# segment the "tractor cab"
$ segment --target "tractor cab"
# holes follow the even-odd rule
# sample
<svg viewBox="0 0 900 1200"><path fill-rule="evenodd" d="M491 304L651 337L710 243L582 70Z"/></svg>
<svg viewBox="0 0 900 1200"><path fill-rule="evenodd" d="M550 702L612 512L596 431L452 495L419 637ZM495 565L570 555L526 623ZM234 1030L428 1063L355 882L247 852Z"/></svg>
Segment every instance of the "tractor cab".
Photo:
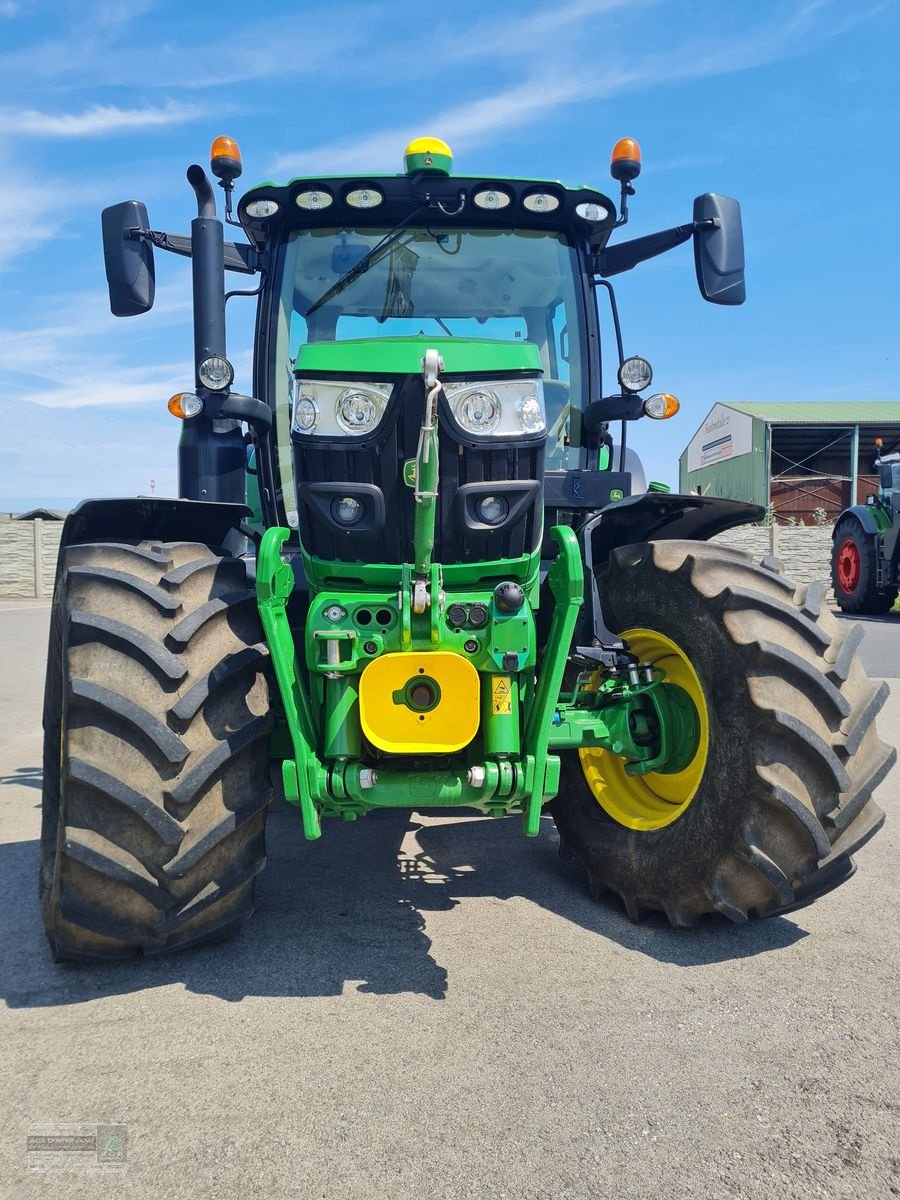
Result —
<svg viewBox="0 0 900 1200"><path fill-rule="evenodd" d="M893 513L900 513L900 452L892 452L877 459L876 464L879 470L879 497L882 503Z"/></svg>
<svg viewBox="0 0 900 1200"><path fill-rule="evenodd" d="M574 500L578 481L591 472L590 503L595 508L630 494L630 474L612 460L608 421L588 430L583 416L620 367L615 339L609 338L606 379L592 278L596 261L617 222L615 203L599 191L547 181L455 176L448 147L434 139L419 139L406 149L404 174L361 178L308 178L254 188L241 199L237 213L255 250L272 262L261 316L267 335L257 349L255 387L274 412L278 494L289 527L299 529L302 545L329 556L401 561L412 530L414 508L397 463L412 463L419 440L423 359L431 347L444 364L437 414L441 432L438 548L445 561L483 558L488 534L495 534L493 558L533 552L540 538L543 489L548 475L554 492ZM337 490L328 502L324 471L332 481L357 488L339 508ZM387 527L380 519L381 503L372 488L377 488L393 518ZM637 385L643 390L650 383L649 367Z"/></svg>

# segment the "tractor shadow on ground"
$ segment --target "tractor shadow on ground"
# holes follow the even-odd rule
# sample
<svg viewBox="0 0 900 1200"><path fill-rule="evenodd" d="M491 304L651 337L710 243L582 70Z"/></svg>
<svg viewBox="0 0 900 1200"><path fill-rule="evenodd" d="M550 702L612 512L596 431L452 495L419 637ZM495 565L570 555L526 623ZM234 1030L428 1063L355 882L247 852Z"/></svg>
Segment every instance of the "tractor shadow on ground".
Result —
<svg viewBox="0 0 900 1200"><path fill-rule="evenodd" d="M172 955L89 965L52 963L43 934L36 898L37 840L0 846L0 994L11 1008L67 1005L179 983L192 993L236 1001L248 996L339 996L345 988L378 995L413 993L440 1001L453 983L427 933L428 914L449 912L472 898L521 898L624 949L685 969L787 949L807 934L789 919L778 918L739 928L716 916L693 930L673 930L660 915L634 925L614 899L591 900L577 865L560 861L553 824L547 818L538 839L525 839L516 819L490 820L475 815L420 822L402 812L376 814L354 824L327 822L320 842L304 843L296 811L277 801L269 822L269 860L257 890L257 911L238 938L222 944L185 950ZM522 946L529 941L529 909L520 904ZM461 909L461 937L476 936Z"/></svg>
<svg viewBox="0 0 900 1200"><path fill-rule="evenodd" d="M43 773L41 767L19 767L10 775L0 775L0 786L19 786L33 788L38 790L42 788Z"/></svg>

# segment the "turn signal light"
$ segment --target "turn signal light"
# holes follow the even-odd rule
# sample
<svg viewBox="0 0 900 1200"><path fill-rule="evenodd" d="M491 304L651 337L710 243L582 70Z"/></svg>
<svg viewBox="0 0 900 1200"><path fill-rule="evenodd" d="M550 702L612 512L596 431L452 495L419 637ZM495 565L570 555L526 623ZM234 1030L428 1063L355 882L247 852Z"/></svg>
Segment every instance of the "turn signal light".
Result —
<svg viewBox="0 0 900 1200"><path fill-rule="evenodd" d="M618 140L613 147L610 165L610 172L613 178L621 182L630 182L641 173L641 151L638 143L634 138L626 137Z"/></svg>
<svg viewBox="0 0 900 1200"><path fill-rule="evenodd" d="M168 402L168 409L170 413L180 419L189 419L198 415L203 410L203 401L193 393L179 393L172 396Z"/></svg>
<svg viewBox="0 0 900 1200"><path fill-rule="evenodd" d="M671 393L658 393L646 399L643 406L645 414L654 419L667 419L675 415L680 410L680 401Z"/></svg>
<svg viewBox="0 0 900 1200"><path fill-rule="evenodd" d="M235 179L242 174L242 162L239 147L235 140L226 136L218 136L212 143L210 153L210 167L212 174L221 179Z"/></svg>

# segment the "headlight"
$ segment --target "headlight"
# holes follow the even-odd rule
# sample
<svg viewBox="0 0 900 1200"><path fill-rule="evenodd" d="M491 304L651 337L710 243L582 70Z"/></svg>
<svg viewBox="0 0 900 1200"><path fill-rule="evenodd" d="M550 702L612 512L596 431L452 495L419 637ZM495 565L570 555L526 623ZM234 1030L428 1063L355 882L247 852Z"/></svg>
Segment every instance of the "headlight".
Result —
<svg viewBox="0 0 900 1200"><path fill-rule="evenodd" d="M535 395L529 395L519 402L518 409L519 419L524 432L537 432L543 429L545 421L542 404Z"/></svg>
<svg viewBox="0 0 900 1200"><path fill-rule="evenodd" d="M638 356L633 356L624 360L618 371L618 380L623 389L632 393L641 391L648 387L652 381L653 376L652 369L648 361Z"/></svg>
<svg viewBox="0 0 900 1200"><path fill-rule="evenodd" d="M365 391L355 390L346 392L338 401L336 407L337 422L346 432L353 435L370 432L377 424L380 418L380 409L377 402L379 398Z"/></svg>
<svg viewBox="0 0 900 1200"><path fill-rule="evenodd" d="M297 385L292 421L292 431L300 435L326 437L364 436L377 428L383 418L392 390L392 384L369 383L361 384L343 381L300 380Z"/></svg>
<svg viewBox="0 0 900 1200"><path fill-rule="evenodd" d="M233 368L226 358L219 356L213 356L204 360L199 364L197 374L202 385L211 390L218 391L226 389L233 382L234 376Z"/></svg>
<svg viewBox="0 0 900 1200"><path fill-rule="evenodd" d="M294 411L294 423L296 428L303 433L311 433L317 424L319 413L318 407L312 398L301 394L296 401Z"/></svg>
<svg viewBox="0 0 900 1200"><path fill-rule="evenodd" d="M489 495L478 500L475 506L476 512L480 520L488 525L499 525L509 514L509 504L506 498L502 496Z"/></svg>
<svg viewBox="0 0 900 1200"><path fill-rule="evenodd" d="M348 496L333 500L331 507L331 513L334 519L342 526L351 527L359 523L363 516L363 505L356 498Z"/></svg>
<svg viewBox="0 0 900 1200"><path fill-rule="evenodd" d="M480 436L517 437L539 434L546 429L546 421L542 381L538 379L495 381L462 381L443 384L443 390L455 422L463 432Z"/></svg>
<svg viewBox="0 0 900 1200"><path fill-rule="evenodd" d="M454 410L458 420L466 431L481 434L488 434L495 430L500 420L502 410L500 401L495 393L485 388L466 391L459 396L454 405Z"/></svg>

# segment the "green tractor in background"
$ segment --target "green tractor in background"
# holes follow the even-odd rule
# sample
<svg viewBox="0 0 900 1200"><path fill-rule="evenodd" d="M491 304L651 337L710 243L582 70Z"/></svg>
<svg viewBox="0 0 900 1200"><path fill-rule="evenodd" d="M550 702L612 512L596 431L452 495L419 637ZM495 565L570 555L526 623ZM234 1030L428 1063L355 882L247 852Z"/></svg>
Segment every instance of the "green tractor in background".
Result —
<svg viewBox="0 0 900 1200"><path fill-rule="evenodd" d="M46 736L40 890L47 935L58 959L103 959L186 946L232 933L251 912L274 773L311 841L330 817L352 821L377 809L469 808L493 817L514 814L532 837L549 809L559 831L561 852L583 864L593 894L616 893L633 919L656 909L680 926L717 912L736 922L789 911L833 888L853 872L852 856L884 819L871 796L895 760L872 724L886 690L866 678L855 654L859 633L832 620L819 586L793 586L777 566L708 541L716 533L763 516L757 506L646 487L625 431L636 418L669 419L679 407L671 393L648 394L653 372L645 358L626 356L610 277L691 239L701 294L716 304L744 301L743 243L738 202L711 193L698 197L688 224L611 246L641 166L636 142L617 142L611 168L621 199L552 181L454 176L448 146L430 137L410 144L402 175L299 179L254 187L231 209L241 157L230 138L214 141L210 168L224 189L226 217L246 238L225 244L210 179L199 165L187 170L199 207L189 237L151 230L144 205L131 201L103 211L104 250L113 313L145 313L154 301L153 247L192 257L196 385L168 402L181 426L178 499L86 500L66 521L54 596L44 717ZM236 393L225 344L225 270L258 275L253 397Z"/></svg>
<svg viewBox="0 0 900 1200"><path fill-rule="evenodd" d="M875 438L879 453L874 464L879 473L879 492L867 497L867 504L848 507L839 517L834 527L831 566L832 584L837 605L846 613L880 615L890 612L897 598L900 566L900 454L896 450L885 455L881 452L882 438Z"/></svg>

